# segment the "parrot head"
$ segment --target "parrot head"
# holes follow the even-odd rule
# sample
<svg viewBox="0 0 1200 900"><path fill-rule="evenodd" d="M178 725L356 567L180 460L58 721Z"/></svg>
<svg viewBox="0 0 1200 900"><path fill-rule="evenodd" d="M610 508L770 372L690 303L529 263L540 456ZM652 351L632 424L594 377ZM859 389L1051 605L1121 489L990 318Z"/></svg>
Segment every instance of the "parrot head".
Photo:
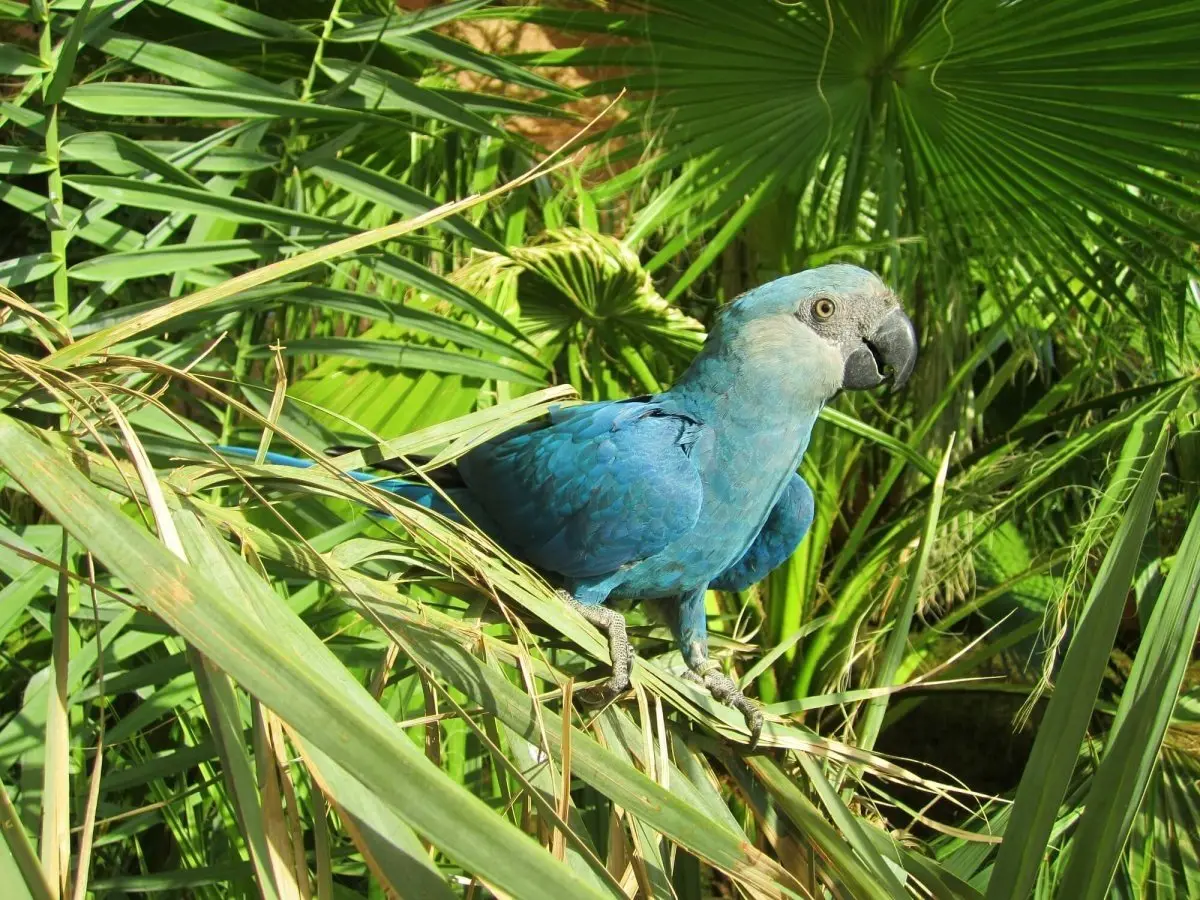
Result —
<svg viewBox="0 0 1200 900"><path fill-rule="evenodd" d="M759 357L766 350L777 360L820 357L830 374L829 391L870 389L890 379L893 390L902 387L914 369L918 349L915 329L896 297L876 274L853 265L833 264L785 276L747 292L731 304L721 316L717 330Z"/></svg>

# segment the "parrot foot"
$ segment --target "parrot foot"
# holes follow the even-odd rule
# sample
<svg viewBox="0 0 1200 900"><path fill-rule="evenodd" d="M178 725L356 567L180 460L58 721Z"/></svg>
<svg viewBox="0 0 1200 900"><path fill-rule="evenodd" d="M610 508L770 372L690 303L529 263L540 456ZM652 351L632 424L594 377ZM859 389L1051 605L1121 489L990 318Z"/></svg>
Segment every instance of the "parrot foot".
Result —
<svg viewBox="0 0 1200 900"><path fill-rule="evenodd" d="M756 703L747 698L735 682L721 671L714 660L706 659L694 669L689 669L683 676L688 680L703 685L714 699L742 713L750 733L749 750L754 750L758 744L763 725L763 713Z"/></svg>
<svg viewBox="0 0 1200 900"><path fill-rule="evenodd" d="M627 636L625 619L616 611L600 605L589 605L582 603L565 591L559 590L558 595L585 619L607 635L612 663L612 676L603 687L604 701L611 700L625 692L630 687L630 674L634 653Z"/></svg>

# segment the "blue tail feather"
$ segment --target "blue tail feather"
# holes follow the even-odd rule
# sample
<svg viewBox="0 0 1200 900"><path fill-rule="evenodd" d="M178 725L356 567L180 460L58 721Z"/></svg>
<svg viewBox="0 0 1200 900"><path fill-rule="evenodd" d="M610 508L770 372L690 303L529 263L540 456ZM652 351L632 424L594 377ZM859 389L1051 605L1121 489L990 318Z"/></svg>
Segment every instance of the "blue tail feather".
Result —
<svg viewBox="0 0 1200 900"><path fill-rule="evenodd" d="M458 520L462 518L437 490L426 484L408 481L400 478L379 478L367 472L347 470L346 475L360 482L366 482L377 488L389 492L448 517ZM315 461L267 451L262 462L267 464L299 468L310 468L315 465ZM225 445L218 445L213 448L223 455L253 460L257 458L258 451L253 448Z"/></svg>

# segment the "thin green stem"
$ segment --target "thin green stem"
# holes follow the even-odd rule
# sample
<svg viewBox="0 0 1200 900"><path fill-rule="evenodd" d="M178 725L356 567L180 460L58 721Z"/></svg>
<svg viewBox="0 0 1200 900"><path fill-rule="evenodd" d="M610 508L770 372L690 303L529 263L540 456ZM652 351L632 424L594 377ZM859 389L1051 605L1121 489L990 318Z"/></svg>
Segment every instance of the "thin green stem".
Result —
<svg viewBox="0 0 1200 900"><path fill-rule="evenodd" d="M53 166L48 175L48 212L47 221L51 252L60 263L52 278L55 317L66 326L70 311L66 256L71 230L66 223L63 199L63 184L60 163L58 108L56 103L46 111L45 154ZM45 15L39 39L39 54L43 62L51 68L54 64L53 37L48 9L44 7ZM46 79L43 83L43 92L50 84L52 79Z"/></svg>
<svg viewBox="0 0 1200 900"><path fill-rule="evenodd" d="M333 22L339 15L342 0L334 0L329 15L323 24L322 31L318 39L309 70L302 85L300 100L305 101L310 99L315 78L323 57L324 47L332 30ZM292 132L294 137L299 121L294 119L292 123Z"/></svg>
<svg viewBox="0 0 1200 900"><path fill-rule="evenodd" d="M233 366L233 384L239 384L243 382L250 363L249 353L253 344L253 337L258 316L248 315L241 320L241 326L235 350L235 356ZM236 409L231 405L226 405L222 413L221 444L228 444L231 440L236 417Z"/></svg>

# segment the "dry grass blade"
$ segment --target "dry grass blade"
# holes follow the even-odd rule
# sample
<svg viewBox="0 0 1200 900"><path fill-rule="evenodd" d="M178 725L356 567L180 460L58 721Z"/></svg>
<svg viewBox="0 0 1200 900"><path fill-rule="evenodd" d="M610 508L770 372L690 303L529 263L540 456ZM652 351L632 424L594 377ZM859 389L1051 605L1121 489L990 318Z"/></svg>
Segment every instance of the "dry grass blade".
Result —
<svg viewBox="0 0 1200 900"><path fill-rule="evenodd" d="M404 896L405 891L430 900L453 900L454 895L430 859L427 850L408 825L329 757L284 725L315 783L314 796L327 797L338 813L344 827L375 877L396 896ZM318 897L320 897L322 880L318 866Z"/></svg>
<svg viewBox="0 0 1200 900"><path fill-rule="evenodd" d="M571 764L571 714L574 692L574 679L568 679L563 689L562 710L563 708L561 742L561 782L558 798L558 818L564 822L568 819L570 810ZM556 859L563 860L565 852L564 831L558 828L553 835L551 851Z"/></svg>
<svg viewBox="0 0 1200 900"><path fill-rule="evenodd" d="M480 725L454 698L451 692L442 687L421 667L422 672L457 716L474 734L491 755L492 759L516 780L529 802L552 827L551 846L561 837L563 848L563 857L578 875L594 883L598 889L620 889L608 873L585 836L586 832L578 811L573 805L569 788L569 758L563 770L565 780L555 782L552 756L547 754L544 746L536 746L528 742L527 736L505 726L509 742L526 748L529 755L541 760L528 775L500 747L488 730ZM565 717L564 732L570 729L570 717Z"/></svg>
<svg viewBox="0 0 1200 900"><path fill-rule="evenodd" d="M69 541L64 539L61 550L59 588L53 619L51 685L47 693L45 759L41 843L41 861L47 880L54 888L58 897L69 897L70 852L70 814L68 688L71 628L69 617L71 594L70 581L65 573L70 564Z"/></svg>
<svg viewBox="0 0 1200 900"><path fill-rule="evenodd" d="M70 333L63 324L56 319L26 302L6 287L0 284L0 301L12 308L30 324L32 332L49 352L54 352L56 342L60 345L69 345L73 340Z"/></svg>
<svg viewBox="0 0 1200 900"><path fill-rule="evenodd" d="M254 745L264 829L274 881L280 900L303 900L307 894L298 877L298 865L303 863L303 855L298 862L294 855L294 848L285 807L283 781L286 776L282 766L283 754L275 742L277 736L270 720L272 715L255 701L253 707ZM307 872L303 881L307 887Z"/></svg>
<svg viewBox="0 0 1200 900"><path fill-rule="evenodd" d="M13 805L6 786L0 781L0 833L6 842L4 848L23 881L21 886L33 900L53 900L54 896L45 873L40 864L35 850L24 829L17 811Z"/></svg>
<svg viewBox="0 0 1200 900"><path fill-rule="evenodd" d="M92 769L89 778L84 820L79 839L78 859L75 874L73 900L85 900L91 864L104 755L106 722L104 698L105 672L96 592L93 587L90 592L93 612L97 650L97 682L100 699L98 707L96 746ZM87 553L88 580L95 582L95 566L91 555Z"/></svg>
<svg viewBox="0 0 1200 900"><path fill-rule="evenodd" d="M262 464L268 450L273 432L277 429L279 417L286 399L287 383L286 369L284 365L280 346L276 344L271 348L274 355L275 373L275 383L267 416L268 427L263 430L255 459L255 464Z"/></svg>
<svg viewBox="0 0 1200 900"><path fill-rule="evenodd" d="M623 808L690 851L738 879L781 898L800 888L783 868L730 831L715 824L700 811L684 803L661 786L581 732L572 731L572 770ZM531 742L545 742L552 758L561 759L561 721L554 721L559 714L530 703L528 696L478 660L448 634L372 604L406 652Z"/></svg>

